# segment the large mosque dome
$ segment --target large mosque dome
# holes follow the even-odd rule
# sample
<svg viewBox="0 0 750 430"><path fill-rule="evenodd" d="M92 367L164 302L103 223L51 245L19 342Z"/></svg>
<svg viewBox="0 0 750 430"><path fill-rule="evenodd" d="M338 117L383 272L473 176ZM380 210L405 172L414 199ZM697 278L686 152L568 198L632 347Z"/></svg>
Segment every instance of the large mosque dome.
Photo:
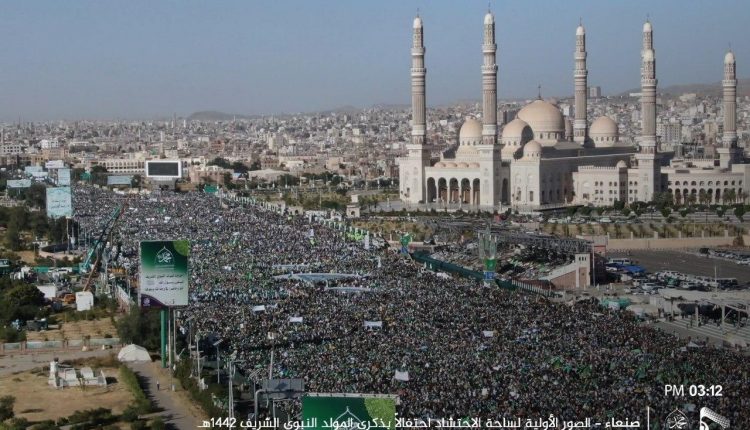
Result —
<svg viewBox="0 0 750 430"><path fill-rule="evenodd" d="M618 127L615 121L606 116L601 116L592 123L589 129L589 136L593 141L596 147L604 147L613 145L619 140L619 134Z"/></svg>
<svg viewBox="0 0 750 430"><path fill-rule="evenodd" d="M563 139L564 135L565 127L563 115L556 106L543 100L539 99L527 105L520 110L517 117L526 122L531 128L534 134L534 138L547 146Z"/></svg>
<svg viewBox="0 0 750 430"><path fill-rule="evenodd" d="M482 136L482 124L477 120L472 118L468 118L463 124L460 129L459 134L459 140L460 144L470 144L474 143L481 142Z"/></svg>

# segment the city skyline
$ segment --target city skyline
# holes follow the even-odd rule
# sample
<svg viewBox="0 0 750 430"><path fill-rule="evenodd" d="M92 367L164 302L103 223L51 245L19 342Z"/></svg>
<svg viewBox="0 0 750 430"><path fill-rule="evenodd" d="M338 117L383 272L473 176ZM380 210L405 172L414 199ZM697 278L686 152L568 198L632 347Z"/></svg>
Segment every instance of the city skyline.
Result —
<svg viewBox="0 0 750 430"><path fill-rule="evenodd" d="M218 8L194 2L103 4L77 2L67 7L50 2L8 4L0 34L6 42L0 52L4 65L0 78L0 92L5 100L0 111L1 121L77 119L142 119L211 110L247 115L319 111L345 106L367 107L377 104L408 104L408 75L411 22L418 8L425 24L426 66L430 74L427 103L432 106L477 99L481 93L481 20L487 9L487 2L387 2L376 5L335 1L312 4L297 2L222 2ZM520 3L490 2L497 24L498 98L534 98L539 84L545 97L571 97L574 89L569 76L573 69L574 31L580 17L587 29L589 58L589 86L601 86L607 96L639 86L640 27L648 14L657 27L660 88L675 84L715 83L721 75L721 61L730 41L736 54L741 78L744 58L750 55L750 46L744 46L743 17L750 15L750 5L727 1L725 9L706 4L630 2L626 4L604 5L589 1L544 2L544 16ZM699 31L699 27L720 27L720 31Z"/></svg>

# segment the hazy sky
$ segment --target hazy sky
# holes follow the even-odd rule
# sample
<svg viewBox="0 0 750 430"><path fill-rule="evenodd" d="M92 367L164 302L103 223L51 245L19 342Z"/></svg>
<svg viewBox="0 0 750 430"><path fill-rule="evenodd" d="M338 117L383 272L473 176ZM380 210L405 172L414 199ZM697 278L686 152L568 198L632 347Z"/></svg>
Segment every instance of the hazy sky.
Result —
<svg viewBox="0 0 750 430"><path fill-rule="evenodd" d="M378 103L409 103L411 23L418 7L425 23L428 103L433 105L480 97L482 21L488 2L469 0L344 0L142 1L22 0L3 2L0 21L0 121L94 118L98 119L143 118L185 115L203 109L245 114L309 111L351 105L362 107ZM572 95L574 34L580 16L587 30L589 85L601 85L605 95L639 86L641 25L648 13L653 21L659 85L720 81L723 55L730 42L737 56L739 76L748 76L746 67L750 67L750 1L645 0L641 1L566 0L550 1L492 0L497 29L500 98L532 97L541 83L544 96Z"/></svg>

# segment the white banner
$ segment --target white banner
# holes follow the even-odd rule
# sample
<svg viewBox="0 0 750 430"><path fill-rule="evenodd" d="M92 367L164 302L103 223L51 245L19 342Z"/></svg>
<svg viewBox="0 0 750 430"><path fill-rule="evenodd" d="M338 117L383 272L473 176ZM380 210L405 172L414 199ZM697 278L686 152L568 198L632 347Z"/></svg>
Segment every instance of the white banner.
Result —
<svg viewBox="0 0 750 430"><path fill-rule="evenodd" d="M382 321L365 321L364 324L364 328L372 329L377 328L382 328Z"/></svg>
<svg viewBox="0 0 750 430"><path fill-rule="evenodd" d="M294 323L302 323L303 321L303 317L290 317L289 322Z"/></svg>
<svg viewBox="0 0 750 430"><path fill-rule="evenodd" d="M395 379L401 381L409 381L409 375L408 371L395 371L394 378Z"/></svg>
<svg viewBox="0 0 750 430"><path fill-rule="evenodd" d="M482 333L484 337L485 337L489 338L494 337L495 331L483 331Z"/></svg>
<svg viewBox="0 0 750 430"><path fill-rule="evenodd" d="M263 305L256 305L258 306L253 306L252 311L255 312L264 312L266 309L267 308Z"/></svg>

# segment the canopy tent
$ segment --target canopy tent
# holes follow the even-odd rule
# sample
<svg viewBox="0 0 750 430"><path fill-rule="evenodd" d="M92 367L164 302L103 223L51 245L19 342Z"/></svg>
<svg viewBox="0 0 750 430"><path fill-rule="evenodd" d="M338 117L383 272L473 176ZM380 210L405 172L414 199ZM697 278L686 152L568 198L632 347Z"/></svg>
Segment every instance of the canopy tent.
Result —
<svg viewBox="0 0 750 430"><path fill-rule="evenodd" d="M119 351L118 356L118 360L122 362L150 362L152 361L148 352L145 348L134 344L131 344L124 347Z"/></svg>

